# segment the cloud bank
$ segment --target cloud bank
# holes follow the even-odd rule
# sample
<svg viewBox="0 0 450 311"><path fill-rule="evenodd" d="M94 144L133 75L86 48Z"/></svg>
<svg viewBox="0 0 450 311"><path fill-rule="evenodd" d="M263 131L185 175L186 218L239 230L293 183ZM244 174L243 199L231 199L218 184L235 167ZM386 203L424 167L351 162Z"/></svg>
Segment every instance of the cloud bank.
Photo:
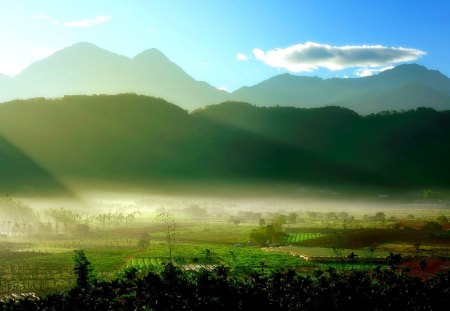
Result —
<svg viewBox="0 0 450 311"><path fill-rule="evenodd" d="M415 60L426 53L417 49L398 47L386 47L379 45L361 45L333 46L311 42L307 42L285 48L266 51L256 48L253 51L254 56L259 60L272 67L286 69L292 72L306 72L316 70L321 67L331 70L340 70L353 67L376 67L387 66L396 63L411 61Z"/></svg>
<svg viewBox="0 0 450 311"><path fill-rule="evenodd" d="M92 27L96 25L104 23L112 19L112 16L97 16L96 18L90 19L79 20L77 21L65 22L63 25L66 27L70 27L87 28Z"/></svg>

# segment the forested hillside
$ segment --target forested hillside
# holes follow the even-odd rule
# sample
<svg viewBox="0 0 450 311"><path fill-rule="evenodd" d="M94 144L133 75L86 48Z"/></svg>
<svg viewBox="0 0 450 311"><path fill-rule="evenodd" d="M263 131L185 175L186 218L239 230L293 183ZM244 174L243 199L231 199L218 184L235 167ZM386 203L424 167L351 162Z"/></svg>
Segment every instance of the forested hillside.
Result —
<svg viewBox="0 0 450 311"><path fill-rule="evenodd" d="M206 107L190 114L186 111L161 99L130 94L111 96L68 96L58 99L35 99L11 102L0 105L0 133L2 137L0 148L2 184L15 188L17 183L9 183L4 180L19 180L23 187L42 186L41 181L56 185L53 180L72 178L91 180L119 180L123 182L156 182L161 180L198 181L275 181L334 186L372 186L389 188L425 186L450 186L450 178L447 173L450 169L450 113L424 109L398 113L377 114L363 117L347 109L332 107L309 109L281 107L260 108L244 103L230 102Z"/></svg>

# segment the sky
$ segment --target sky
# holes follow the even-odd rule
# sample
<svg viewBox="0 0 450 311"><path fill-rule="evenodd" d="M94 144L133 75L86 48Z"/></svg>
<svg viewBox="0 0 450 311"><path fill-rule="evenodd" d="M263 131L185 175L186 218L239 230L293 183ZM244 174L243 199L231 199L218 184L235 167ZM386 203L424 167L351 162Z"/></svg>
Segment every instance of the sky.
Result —
<svg viewBox="0 0 450 311"><path fill-rule="evenodd" d="M88 0L0 0L0 74L16 75L33 62L46 57L59 50L80 42L90 42L113 52L130 57L150 48L157 48L195 79L205 81L216 87L232 91L244 85L253 85L273 76L284 73L331 78L335 77L348 78L371 75L403 63L417 63L450 76L450 0L411 0L407 1L383 0L327 0L262 0L258 1L250 0Z"/></svg>

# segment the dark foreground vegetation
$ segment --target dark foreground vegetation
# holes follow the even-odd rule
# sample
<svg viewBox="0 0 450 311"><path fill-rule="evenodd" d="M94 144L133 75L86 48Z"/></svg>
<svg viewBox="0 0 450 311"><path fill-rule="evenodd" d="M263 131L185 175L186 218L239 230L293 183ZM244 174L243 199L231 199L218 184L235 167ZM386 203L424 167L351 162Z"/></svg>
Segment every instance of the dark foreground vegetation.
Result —
<svg viewBox="0 0 450 311"><path fill-rule="evenodd" d="M75 251L74 259L75 263L76 285L69 291L52 294L45 297L25 296L19 299L3 299L0 303L0 310L447 310L450 300L450 272L439 274L426 280L408 275L407 268L397 266L398 262L390 261L389 268L376 268L370 272L357 270L341 271L330 268L325 271L317 270L311 275L301 275L290 269L268 273L263 269L243 274L232 273L226 266L218 266L211 271L183 271L170 263L165 264L159 272L151 271L139 271L133 268L125 269L119 277L109 281L98 279L93 275L90 263L83 251Z"/></svg>

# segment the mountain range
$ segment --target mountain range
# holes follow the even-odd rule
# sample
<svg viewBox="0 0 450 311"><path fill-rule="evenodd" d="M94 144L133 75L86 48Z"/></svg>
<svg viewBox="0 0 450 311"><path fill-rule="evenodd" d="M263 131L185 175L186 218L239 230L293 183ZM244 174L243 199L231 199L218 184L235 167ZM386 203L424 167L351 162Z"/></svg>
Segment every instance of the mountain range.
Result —
<svg viewBox="0 0 450 311"><path fill-rule="evenodd" d="M335 105L351 109L361 114L368 114L388 110L406 110L421 107L429 107L438 110L450 110L450 79L439 72L414 64L405 64L369 77L343 79L343 78L325 79L284 74L276 76L250 87L245 86L232 93L221 91L207 83L195 80L158 50L154 49L146 50L131 59L108 51L89 43L79 43L59 51L43 60L35 62L15 77L0 76L0 101L38 97L60 97L66 95L81 95L134 93L163 98L187 110L192 110L225 101L239 101L248 102L257 106L286 106L308 108Z"/></svg>
<svg viewBox="0 0 450 311"><path fill-rule="evenodd" d="M26 192L30 189L50 189L65 191L66 180L76 180L84 184L103 182L117 182L138 185L175 181L188 185L192 182L225 182L229 183L268 182L288 183L337 188L371 188L396 189L450 186L450 112L423 108L405 112L385 113L362 116L349 109L334 106L321 108L261 107L241 102L225 102L189 112L163 99L132 94L116 95L70 96L54 99L42 99L16 100L0 105L0 191Z"/></svg>
<svg viewBox="0 0 450 311"><path fill-rule="evenodd" d="M0 101L4 101L19 98L48 97L60 97L66 95L78 95L134 93L164 98L169 101L180 104L181 102L188 110L216 102L223 101L226 97L226 93L217 89L206 83L197 81L184 72L181 68L172 62L162 53L156 49L149 49L137 55L131 59L108 51L89 43L79 43L59 51L47 58L32 64L18 75L12 78L0 78Z"/></svg>

